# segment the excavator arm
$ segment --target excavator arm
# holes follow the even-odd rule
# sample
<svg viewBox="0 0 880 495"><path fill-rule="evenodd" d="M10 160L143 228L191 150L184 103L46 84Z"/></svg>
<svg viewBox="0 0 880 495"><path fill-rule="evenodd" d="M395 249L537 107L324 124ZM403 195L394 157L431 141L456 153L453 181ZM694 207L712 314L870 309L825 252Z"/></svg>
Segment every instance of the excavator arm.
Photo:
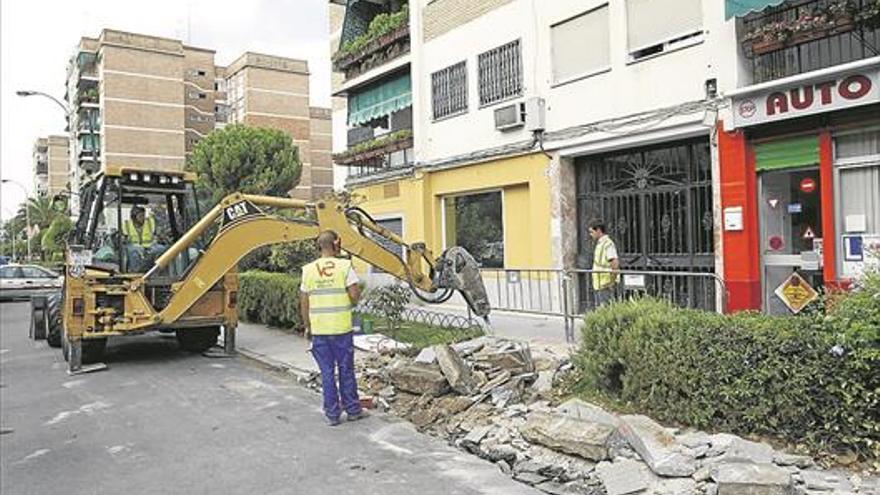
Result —
<svg viewBox="0 0 880 495"><path fill-rule="evenodd" d="M340 235L342 248L347 252L409 284L417 296L429 302L444 302L457 290L461 293L475 314L482 317L488 317L490 308L476 261L462 248L451 248L435 259L423 244L408 244L394 233L380 226L361 209L347 206L333 198L313 203L293 199L235 193L226 197L157 259L153 267L132 285L135 290L143 286L149 278L169 266L173 259L188 249L220 219L220 226L214 238L182 280L172 287L173 294L165 308L133 326L147 326L159 323L168 325L176 321L247 254L260 247L279 243L318 238L320 231L333 230ZM375 240L375 236L382 237L405 248L406 260L386 249ZM265 212L264 208L299 211L303 218L287 218ZM149 312L149 304L144 300L145 309Z"/></svg>

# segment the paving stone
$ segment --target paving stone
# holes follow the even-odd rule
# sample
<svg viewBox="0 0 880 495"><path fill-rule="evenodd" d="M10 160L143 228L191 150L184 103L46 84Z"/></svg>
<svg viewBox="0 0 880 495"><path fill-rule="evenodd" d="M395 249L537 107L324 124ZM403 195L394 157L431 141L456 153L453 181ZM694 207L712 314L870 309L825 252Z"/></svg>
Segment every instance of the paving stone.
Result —
<svg viewBox="0 0 880 495"><path fill-rule="evenodd" d="M649 487L649 481L647 469L643 463L627 459L619 459L612 463L607 461L599 463L596 467L597 474L608 495L622 495L642 493L646 491Z"/></svg>
<svg viewBox="0 0 880 495"><path fill-rule="evenodd" d="M712 441L711 436L704 432L698 431L690 431L677 436L677 439L679 443L689 448L694 449L704 446L709 447L712 445Z"/></svg>
<svg viewBox="0 0 880 495"><path fill-rule="evenodd" d="M449 390L449 384L437 365L407 364L393 367L388 373L393 385L399 389L416 394L427 394L431 396L439 396L445 393Z"/></svg>
<svg viewBox="0 0 880 495"><path fill-rule="evenodd" d="M842 492L843 491L851 491L854 489L853 485L849 480L846 475L829 471L813 470L803 470L800 474L806 489L812 490Z"/></svg>
<svg viewBox="0 0 880 495"><path fill-rule="evenodd" d="M814 466L814 461L810 456L804 455L798 455L782 453L775 453L773 460L774 463L781 466L796 466L802 469L808 468Z"/></svg>
<svg viewBox="0 0 880 495"><path fill-rule="evenodd" d="M546 370L548 371L539 371L537 374L537 378L530 387L532 391L540 396L543 396L552 390L553 382L555 371Z"/></svg>
<svg viewBox="0 0 880 495"><path fill-rule="evenodd" d="M432 347L436 356L437 361L442 372L452 389L458 393L464 395L470 395L477 392L477 385L475 380L467 363L448 345L437 345Z"/></svg>
<svg viewBox="0 0 880 495"><path fill-rule="evenodd" d="M539 474L532 472L523 472L514 474L514 479L520 481L529 485L536 485L545 481L547 481L547 478Z"/></svg>
<svg viewBox="0 0 880 495"><path fill-rule="evenodd" d="M734 462L741 461L759 464L769 464L773 463L775 453L772 447L767 444L749 441L735 436L730 442L722 455L719 459L726 462Z"/></svg>
<svg viewBox="0 0 880 495"><path fill-rule="evenodd" d="M722 463L712 468L711 474L713 480L718 484L718 495L787 495L791 487L791 476L787 471L772 464L758 464L742 462Z"/></svg>
<svg viewBox="0 0 880 495"><path fill-rule="evenodd" d="M462 440L461 445L465 448L471 450L476 449L491 430L493 428L489 426L483 426L472 429Z"/></svg>
<svg viewBox="0 0 880 495"><path fill-rule="evenodd" d="M690 477L696 470L696 462L693 456L679 452L681 448L673 435L660 425L648 417L640 415L628 415L620 417L622 421L619 430L622 435L648 465L654 473L664 476Z"/></svg>
<svg viewBox="0 0 880 495"><path fill-rule="evenodd" d="M653 495L692 495L697 493L697 483L693 479L687 478L675 478L673 479L662 479L652 486L652 490L651 491Z"/></svg>
<svg viewBox="0 0 880 495"><path fill-rule="evenodd" d="M494 339L492 337L484 336L473 339L453 344L452 347L460 356L467 357L476 352L480 351L485 346L492 343Z"/></svg>
<svg viewBox="0 0 880 495"><path fill-rule="evenodd" d="M600 407L576 398L573 398L563 403L555 408L556 412L578 419L590 422L604 424L616 427L620 426L620 421L618 417L606 411Z"/></svg>
<svg viewBox="0 0 880 495"><path fill-rule="evenodd" d="M614 428L606 425L578 420L563 415L535 412L530 414L525 425L519 431L526 440L563 452L576 455L594 461L599 461L607 458L610 438L615 432Z"/></svg>
<svg viewBox="0 0 880 495"><path fill-rule="evenodd" d="M535 486L535 488L551 495L568 495L570 492L566 490L565 485L552 481L546 481Z"/></svg>
<svg viewBox="0 0 880 495"><path fill-rule="evenodd" d="M424 364L431 364L436 363L437 357L432 347L426 347L420 351L414 360L415 363Z"/></svg>

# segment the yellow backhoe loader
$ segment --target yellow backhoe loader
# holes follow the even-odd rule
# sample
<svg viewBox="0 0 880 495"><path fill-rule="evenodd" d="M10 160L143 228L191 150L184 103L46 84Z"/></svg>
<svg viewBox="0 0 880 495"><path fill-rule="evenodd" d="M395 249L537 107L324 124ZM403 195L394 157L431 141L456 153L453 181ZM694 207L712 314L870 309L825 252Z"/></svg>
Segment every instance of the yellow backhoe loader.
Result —
<svg viewBox="0 0 880 495"><path fill-rule="evenodd" d="M418 297L433 303L445 302L458 290L476 315L486 318L490 309L476 260L461 247L452 247L436 258L422 243L408 244L394 233L377 224L364 210L333 197L311 203L295 199L231 193L203 216L199 211L192 173L154 172L110 168L91 181L80 193L80 214L69 242L63 291L49 299L46 310L35 309L32 326L45 325L49 345L60 346L71 373L89 371L82 364L100 360L108 337L138 334L150 331L175 332L182 348L201 353L216 344L222 328L225 352L234 353L238 286L237 264L245 255L262 246L316 238L321 231L331 229L340 234L343 250L407 283ZM148 242L131 233L143 227L132 227L133 210L146 210L151 231ZM383 243L403 246L403 257L383 247ZM297 215L279 215L280 210L293 210Z"/></svg>

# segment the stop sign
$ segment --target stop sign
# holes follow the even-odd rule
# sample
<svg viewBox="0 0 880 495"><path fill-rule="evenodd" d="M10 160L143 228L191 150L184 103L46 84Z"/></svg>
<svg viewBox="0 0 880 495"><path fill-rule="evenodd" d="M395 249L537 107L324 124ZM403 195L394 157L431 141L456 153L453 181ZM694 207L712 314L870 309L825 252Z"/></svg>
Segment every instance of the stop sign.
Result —
<svg viewBox="0 0 880 495"><path fill-rule="evenodd" d="M808 177L803 179L800 183L800 189L805 193L813 193L816 189L816 180L810 177Z"/></svg>

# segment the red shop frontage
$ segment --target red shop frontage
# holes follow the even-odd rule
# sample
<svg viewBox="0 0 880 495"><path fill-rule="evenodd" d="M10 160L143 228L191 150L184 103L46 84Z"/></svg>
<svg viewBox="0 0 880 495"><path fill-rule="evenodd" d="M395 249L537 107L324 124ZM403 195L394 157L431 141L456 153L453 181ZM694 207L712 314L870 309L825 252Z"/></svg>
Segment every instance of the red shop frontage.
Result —
<svg viewBox="0 0 880 495"><path fill-rule="evenodd" d="M728 288L728 310L760 310L775 314L789 314L801 308L792 309L790 285L806 282L814 289L844 287L867 268L880 263L880 57L744 88L729 95L729 111L718 131L724 277Z"/></svg>

